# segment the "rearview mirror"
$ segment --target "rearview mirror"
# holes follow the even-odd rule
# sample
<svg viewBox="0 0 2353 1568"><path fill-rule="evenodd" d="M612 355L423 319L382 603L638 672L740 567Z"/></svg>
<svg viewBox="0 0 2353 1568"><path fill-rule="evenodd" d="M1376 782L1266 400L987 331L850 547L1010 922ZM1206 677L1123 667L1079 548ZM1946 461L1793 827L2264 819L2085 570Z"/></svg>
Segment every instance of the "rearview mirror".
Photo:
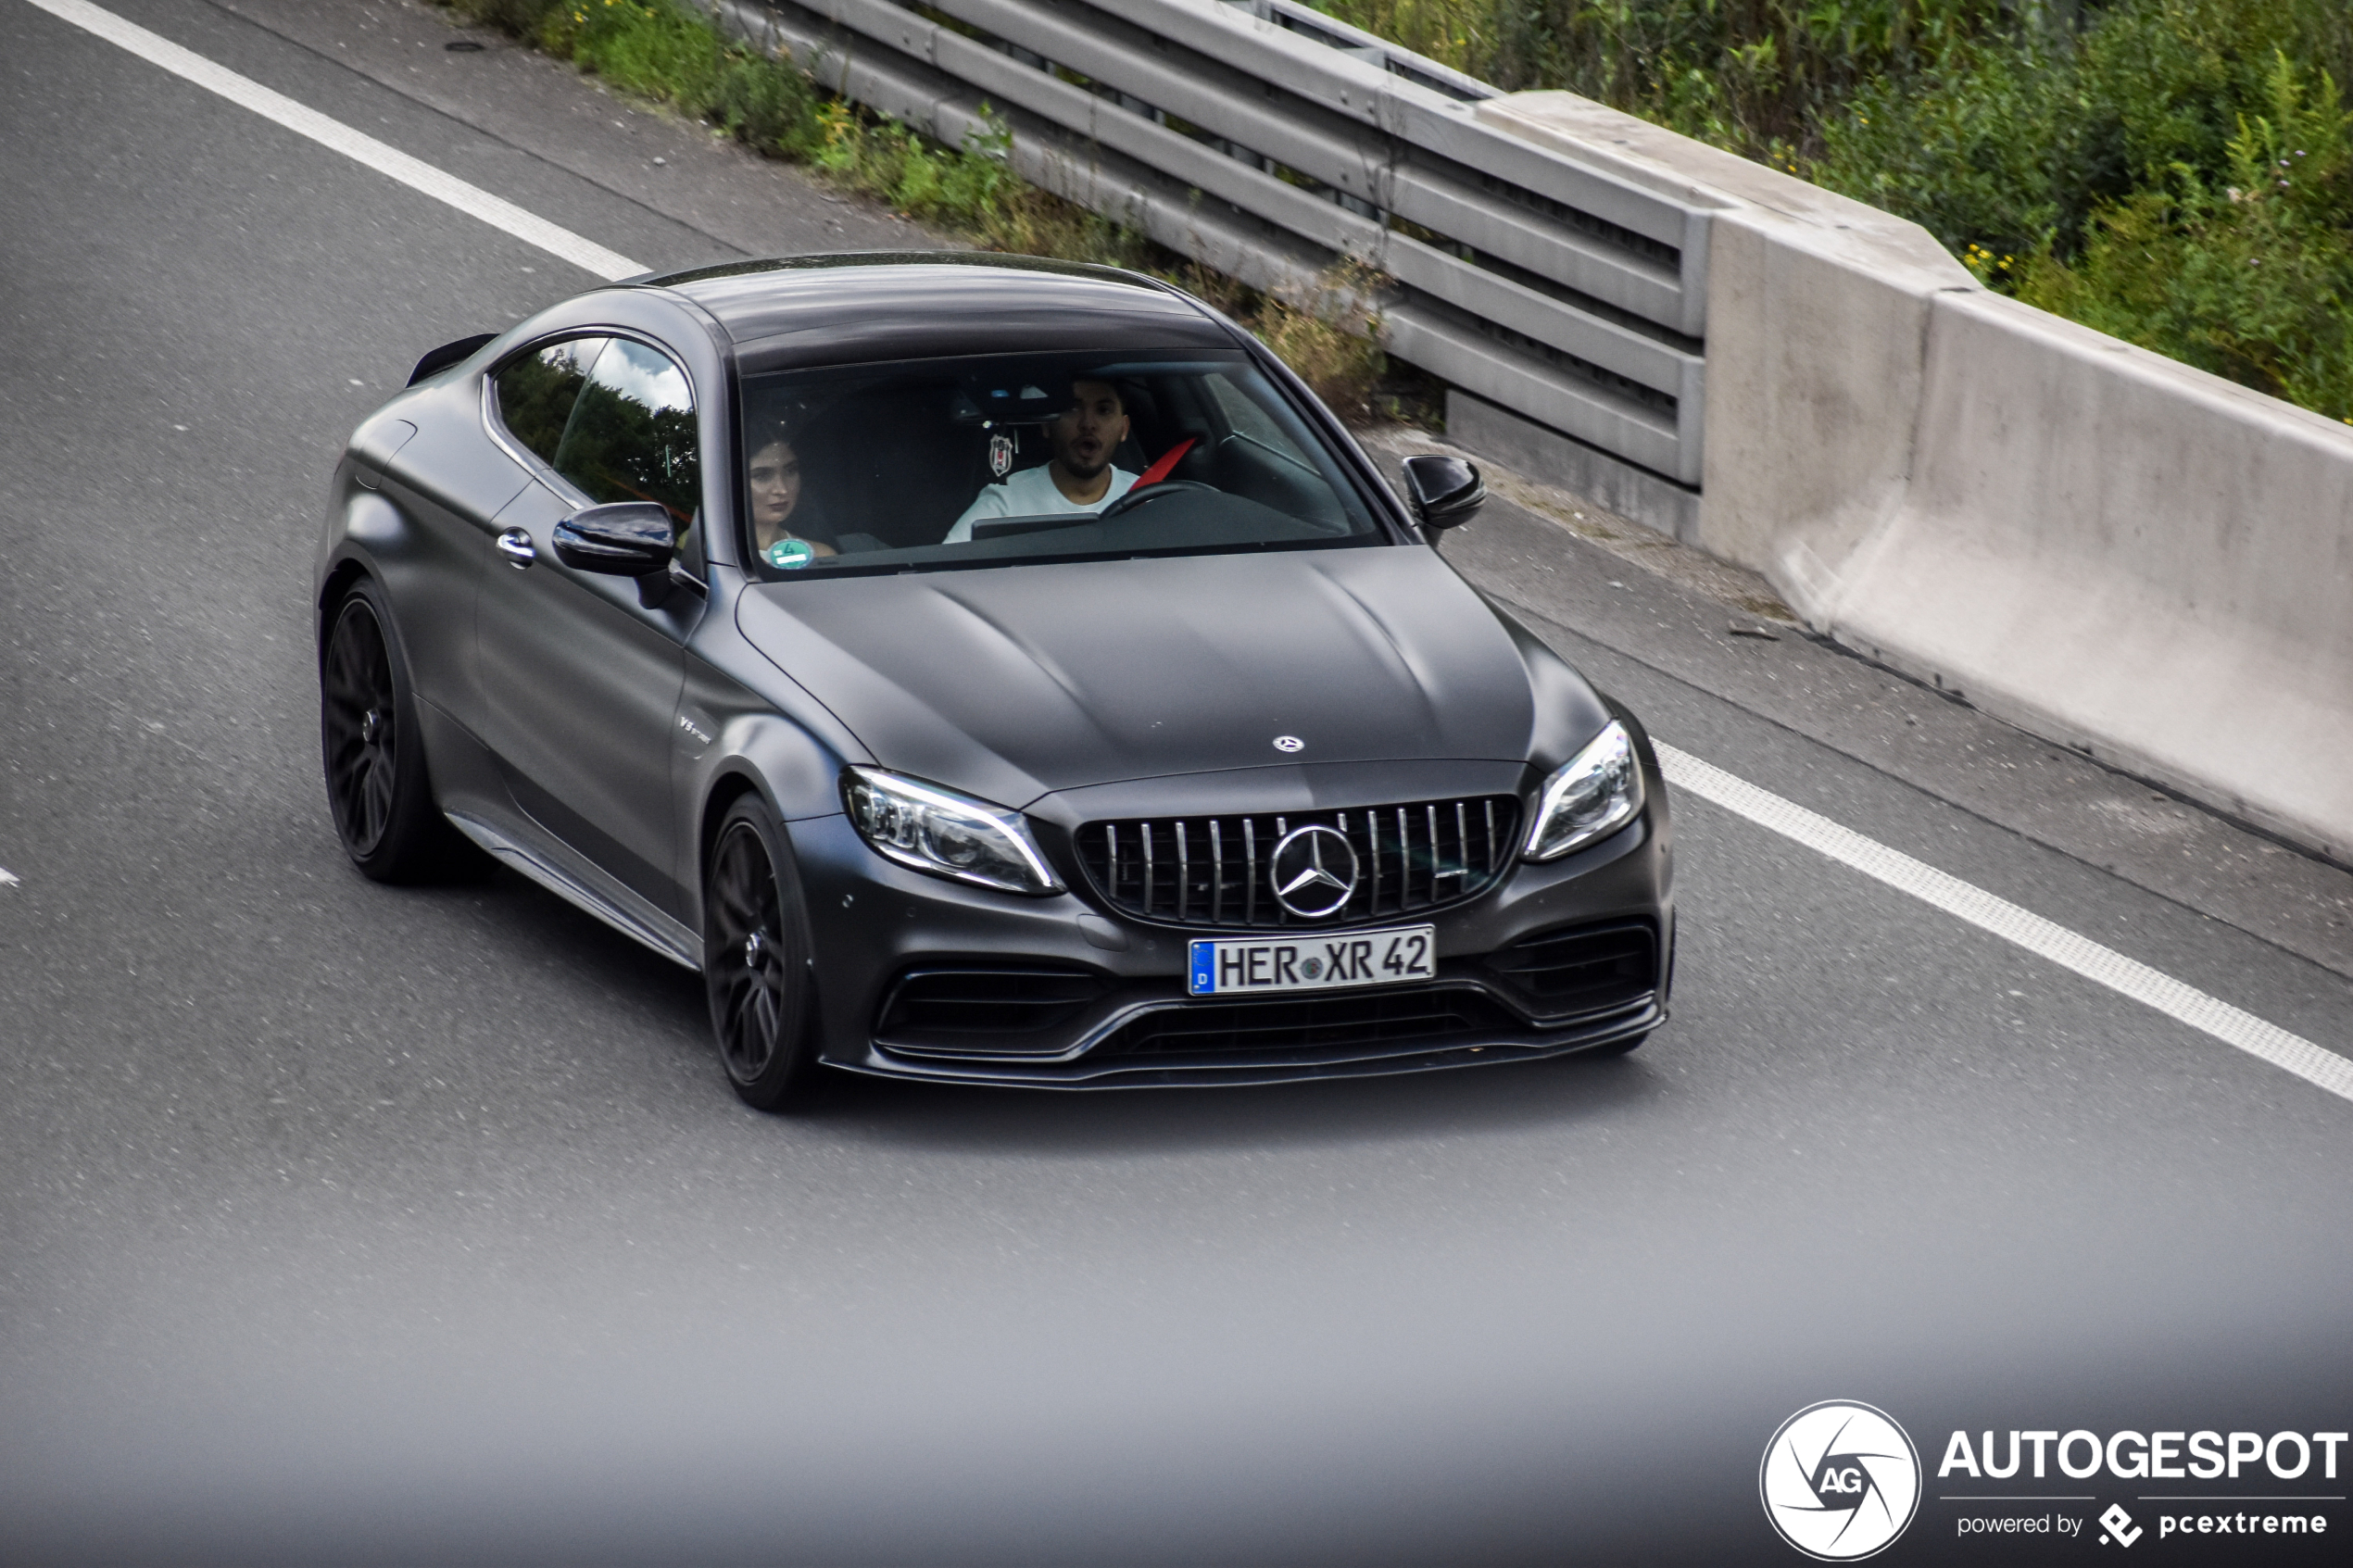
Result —
<svg viewBox="0 0 2353 1568"><path fill-rule="evenodd" d="M1403 469L1406 490L1416 517L1425 529L1438 531L1466 523L1486 500L1486 487L1476 466L1461 458L1437 455L1416 455L1403 458Z"/></svg>
<svg viewBox="0 0 2353 1568"><path fill-rule="evenodd" d="M639 577L666 571L673 558L675 534L670 513L660 505L647 502L624 502L586 508L557 525L551 537L555 554L563 564L578 571L608 575Z"/></svg>

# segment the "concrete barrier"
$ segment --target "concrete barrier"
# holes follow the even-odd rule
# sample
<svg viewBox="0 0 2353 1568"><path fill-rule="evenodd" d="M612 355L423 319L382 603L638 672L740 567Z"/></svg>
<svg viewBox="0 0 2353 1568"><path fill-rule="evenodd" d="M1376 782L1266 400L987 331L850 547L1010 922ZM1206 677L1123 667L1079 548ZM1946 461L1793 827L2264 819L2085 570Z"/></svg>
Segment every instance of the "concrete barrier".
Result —
<svg viewBox="0 0 2353 1568"><path fill-rule="evenodd" d="M1527 94L1480 102L1480 119L1654 187L1716 200L1708 276L1705 479L1685 542L1762 572L1816 629L2035 732L2217 807L2338 862L2353 866L2353 430L1984 290L1918 226L1566 94Z"/></svg>

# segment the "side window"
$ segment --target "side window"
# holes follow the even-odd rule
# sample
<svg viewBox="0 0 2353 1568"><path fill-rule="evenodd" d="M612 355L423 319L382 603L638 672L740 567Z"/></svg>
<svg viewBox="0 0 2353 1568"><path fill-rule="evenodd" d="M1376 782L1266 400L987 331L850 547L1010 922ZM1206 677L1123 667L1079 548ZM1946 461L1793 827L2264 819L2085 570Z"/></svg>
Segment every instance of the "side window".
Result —
<svg viewBox="0 0 2353 1568"><path fill-rule="evenodd" d="M694 518L700 498L696 420L688 382L683 370L661 353L626 339L610 339L579 390L551 466L596 502L652 501L665 507L681 533Z"/></svg>
<svg viewBox="0 0 2353 1568"><path fill-rule="evenodd" d="M588 371L609 341L601 336L569 340L546 346L509 364L497 374L495 384L497 415L509 433L530 452L552 465Z"/></svg>

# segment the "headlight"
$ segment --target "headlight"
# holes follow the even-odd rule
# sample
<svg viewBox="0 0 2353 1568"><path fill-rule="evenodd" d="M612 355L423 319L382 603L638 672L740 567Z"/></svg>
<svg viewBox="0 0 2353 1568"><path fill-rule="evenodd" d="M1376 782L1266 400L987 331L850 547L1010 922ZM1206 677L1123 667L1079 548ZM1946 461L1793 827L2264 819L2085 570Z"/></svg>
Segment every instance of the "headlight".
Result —
<svg viewBox="0 0 2353 1568"><path fill-rule="evenodd" d="M1544 861L1559 858L1620 827L1642 810L1644 798L1642 776L1631 739L1621 723L1614 720L1573 759L1546 779L1522 854L1527 861Z"/></svg>
<svg viewBox="0 0 2353 1568"><path fill-rule="evenodd" d="M889 859L922 871L1002 890L1040 895L1063 891L1063 884L1045 862L1019 813L933 785L875 769L854 766L845 771L844 792L851 821L870 846Z"/></svg>

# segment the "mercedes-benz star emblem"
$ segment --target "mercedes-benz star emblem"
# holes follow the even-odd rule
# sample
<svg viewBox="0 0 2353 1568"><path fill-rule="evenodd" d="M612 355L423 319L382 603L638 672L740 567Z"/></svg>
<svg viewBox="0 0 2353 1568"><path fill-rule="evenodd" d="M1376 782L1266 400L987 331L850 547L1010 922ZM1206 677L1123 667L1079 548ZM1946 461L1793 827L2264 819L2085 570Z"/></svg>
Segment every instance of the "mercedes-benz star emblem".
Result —
<svg viewBox="0 0 2353 1568"><path fill-rule="evenodd" d="M1302 751L1304 745L1303 740L1294 735L1284 734L1275 737L1272 743L1275 748L1288 754Z"/></svg>
<svg viewBox="0 0 2353 1568"><path fill-rule="evenodd" d="M1344 834L1330 826L1308 825L1292 831L1277 842L1271 858L1269 874L1273 894L1285 909L1302 919L1315 919L1333 914L1346 905L1355 890L1359 874L1359 858Z"/></svg>

